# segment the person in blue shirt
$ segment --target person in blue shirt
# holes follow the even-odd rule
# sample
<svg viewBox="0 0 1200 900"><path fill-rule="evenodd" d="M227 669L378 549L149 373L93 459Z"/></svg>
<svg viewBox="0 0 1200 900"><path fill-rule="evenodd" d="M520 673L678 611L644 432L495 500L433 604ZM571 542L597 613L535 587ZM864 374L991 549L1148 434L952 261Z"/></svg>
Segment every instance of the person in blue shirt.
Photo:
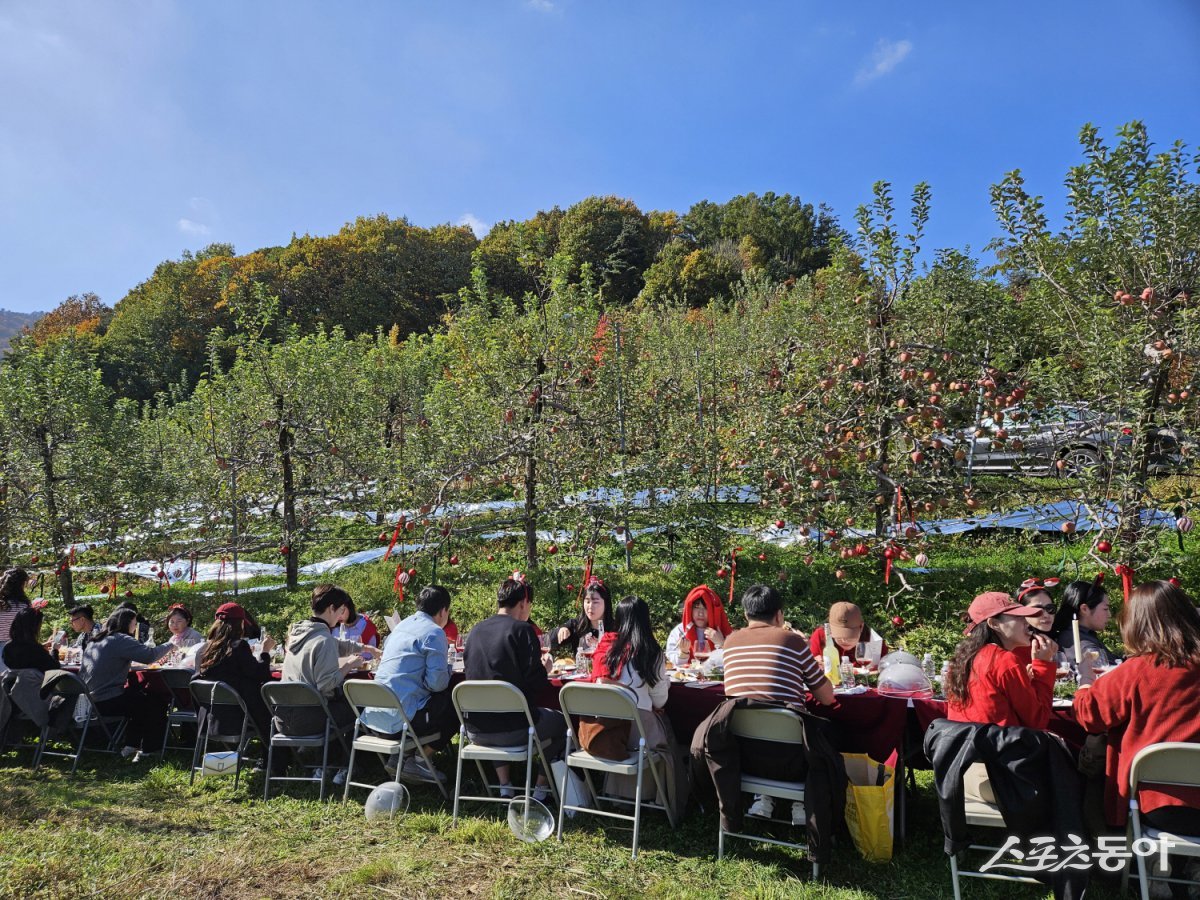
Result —
<svg viewBox="0 0 1200 900"><path fill-rule="evenodd" d="M440 739L429 746L436 750L446 746L457 729L457 718L451 700L450 684L451 668L448 659L449 640L443 628L449 619L451 598L446 588L436 585L423 587L416 601L417 612L400 622L387 638L379 667L375 674L375 683L387 686L398 698L417 736L440 734ZM399 714L392 710L371 707L362 711L362 724L376 732L388 735L399 734L403 725ZM429 772L418 755L411 755L400 767L401 773L422 780L445 777L440 772ZM388 761L388 768L394 770L397 760Z"/></svg>

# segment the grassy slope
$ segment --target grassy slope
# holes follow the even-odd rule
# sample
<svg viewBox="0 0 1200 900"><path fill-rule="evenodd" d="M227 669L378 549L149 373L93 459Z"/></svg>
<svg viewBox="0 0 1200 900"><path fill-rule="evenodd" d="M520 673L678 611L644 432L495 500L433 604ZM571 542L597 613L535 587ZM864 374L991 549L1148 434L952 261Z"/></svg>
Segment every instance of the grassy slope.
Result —
<svg viewBox="0 0 1200 900"><path fill-rule="evenodd" d="M923 772L910 820L910 842L890 864L865 864L851 847L840 847L823 883L811 883L809 866L795 851L736 842L732 856L716 861L716 813L694 810L679 830L671 831L659 813L646 815L640 859L634 864L628 856L629 832L588 819L569 824L564 844L524 845L514 838L498 815L469 816L452 830L448 811L433 788L417 787L409 817L393 823L367 823L359 802L320 804L308 788L263 804L258 779L234 792L231 778L214 778L189 789L184 761L177 759L154 769L92 756L73 781L52 765L35 776L26 768L0 768L0 841L7 864L0 866L0 896L32 898L81 897L130 898L169 897L236 898L285 897L563 897L714 897L935 898L949 896L950 883L929 775ZM1048 895L1035 887L975 881L966 888L971 898L1036 898ZM1116 890L1100 888L1092 896L1116 896Z"/></svg>

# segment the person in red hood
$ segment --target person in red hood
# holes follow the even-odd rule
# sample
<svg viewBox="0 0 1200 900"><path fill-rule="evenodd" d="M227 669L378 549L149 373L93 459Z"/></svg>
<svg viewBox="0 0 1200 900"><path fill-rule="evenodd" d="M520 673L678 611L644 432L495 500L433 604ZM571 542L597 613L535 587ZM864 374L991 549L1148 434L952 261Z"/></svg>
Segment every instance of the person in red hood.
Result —
<svg viewBox="0 0 1200 900"><path fill-rule="evenodd" d="M724 640L733 630L719 596L708 586L702 585L691 589L683 604L681 623L674 628L668 638L666 652L668 659L675 665L685 665L699 655L705 655L723 646Z"/></svg>

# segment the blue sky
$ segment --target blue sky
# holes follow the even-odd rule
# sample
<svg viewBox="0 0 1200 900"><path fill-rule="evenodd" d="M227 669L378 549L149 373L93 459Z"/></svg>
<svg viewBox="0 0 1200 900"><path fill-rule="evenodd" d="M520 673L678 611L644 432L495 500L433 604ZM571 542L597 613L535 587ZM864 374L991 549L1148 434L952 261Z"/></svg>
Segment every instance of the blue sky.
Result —
<svg viewBox="0 0 1200 900"><path fill-rule="evenodd" d="M644 209L685 209L696 201L771 190L830 204L846 224L879 178L891 181L902 196L920 179L933 185L933 210L927 247L982 247L996 233L987 187L1015 167L1058 207L1065 168L1078 160L1077 130L1091 120L1109 136L1119 123L1143 118L1155 142L1200 144L1200 4L1188 0L1017 2L702 2L698 0L481 0L477 2L154 2L3 0L0 14L0 308L49 309L70 294L91 290L113 304L160 262L213 241L231 241L240 252L287 242L293 233L328 234L359 215L385 213L418 223L467 222L478 228L600 193L630 197Z"/></svg>

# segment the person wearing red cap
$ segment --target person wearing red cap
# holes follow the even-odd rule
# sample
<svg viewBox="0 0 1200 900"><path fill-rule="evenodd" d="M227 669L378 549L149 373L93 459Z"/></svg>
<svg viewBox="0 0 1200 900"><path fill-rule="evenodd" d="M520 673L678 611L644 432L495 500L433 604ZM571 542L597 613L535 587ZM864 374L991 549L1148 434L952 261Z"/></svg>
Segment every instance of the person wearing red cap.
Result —
<svg viewBox="0 0 1200 900"><path fill-rule="evenodd" d="M1030 618L1040 616L1044 610L1037 607L1019 605L1008 593L986 592L973 599L966 615L965 639L959 643L950 662L944 685L948 704L948 719L959 721L1045 729L1049 721L1056 670L1055 656L1058 648L1054 641L1030 629ZM1029 647L1031 662L1027 668L1019 654L1013 651Z"/></svg>
<svg viewBox="0 0 1200 900"><path fill-rule="evenodd" d="M261 694L261 687L271 679L270 664L270 652L275 646L275 640L267 636L263 638L260 654L257 659L245 638L245 631L249 616L245 609L236 603L228 602L217 608L214 622L198 658L195 679L226 682L241 696L263 741L269 733L269 713ZM218 707L217 729L219 734L238 734L242 725L240 710L229 707Z"/></svg>
<svg viewBox="0 0 1200 900"><path fill-rule="evenodd" d="M733 631L720 598L710 587L703 585L691 589L683 604L681 623L674 628L668 637L666 652L668 658L674 665L686 665L699 655L709 653L723 646L724 640Z"/></svg>

